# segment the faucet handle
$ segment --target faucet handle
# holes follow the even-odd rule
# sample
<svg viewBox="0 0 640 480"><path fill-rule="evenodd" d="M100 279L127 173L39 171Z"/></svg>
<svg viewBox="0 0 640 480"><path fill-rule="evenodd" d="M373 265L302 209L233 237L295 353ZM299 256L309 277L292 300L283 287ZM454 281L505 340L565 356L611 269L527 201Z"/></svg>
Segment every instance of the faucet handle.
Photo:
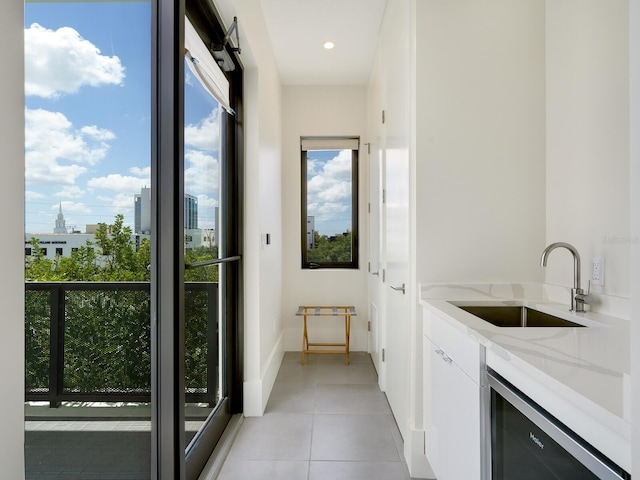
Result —
<svg viewBox="0 0 640 480"><path fill-rule="evenodd" d="M588 288L586 292L580 288L575 289L574 293L574 297L577 311L584 311L584 305L589 303L588 300L589 300L590 292L591 280L588 280Z"/></svg>

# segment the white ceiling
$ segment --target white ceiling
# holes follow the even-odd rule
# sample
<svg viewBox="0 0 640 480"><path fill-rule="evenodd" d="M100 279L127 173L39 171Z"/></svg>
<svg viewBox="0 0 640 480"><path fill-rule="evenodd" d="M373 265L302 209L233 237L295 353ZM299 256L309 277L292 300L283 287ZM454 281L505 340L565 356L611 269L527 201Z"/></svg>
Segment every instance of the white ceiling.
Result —
<svg viewBox="0 0 640 480"><path fill-rule="evenodd" d="M379 31L387 0L260 0L268 30L271 38L282 82L287 85L362 85L367 83L373 65ZM336 44L333 50L323 49L323 43L329 40Z"/></svg>

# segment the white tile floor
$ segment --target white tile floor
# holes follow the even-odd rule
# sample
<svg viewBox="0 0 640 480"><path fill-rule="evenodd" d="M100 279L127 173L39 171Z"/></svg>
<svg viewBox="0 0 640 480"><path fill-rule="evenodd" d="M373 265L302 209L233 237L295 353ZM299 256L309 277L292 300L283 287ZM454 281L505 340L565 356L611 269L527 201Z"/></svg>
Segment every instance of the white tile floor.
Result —
<svg viewBox="0 0 640 480"><path fill-rule="evenodd" d="M301 365L299 353L290 352L285 355L264 416L245 418L217 480L410 480L406 465L402 459L402 440L384 394L378 389L376 373L369 355L365 353L351 353L351 366L344 365L344 355L308 355L306 365Z"/></svg>

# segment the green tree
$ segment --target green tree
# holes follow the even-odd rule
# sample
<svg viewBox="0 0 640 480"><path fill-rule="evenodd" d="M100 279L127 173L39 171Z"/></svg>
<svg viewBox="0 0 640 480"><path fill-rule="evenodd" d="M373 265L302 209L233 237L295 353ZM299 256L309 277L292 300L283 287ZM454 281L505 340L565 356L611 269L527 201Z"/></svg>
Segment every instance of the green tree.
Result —
<svg viewBox="0 0 640 480"><path fill-rule="evenodd" d="M142 288L69 290L65 291L65 351L64 388L69 391L82 392L94 392L112 389L123 391L148 391L150 387L150 300L148 289ZM37 239L30 239L31 255L25 258L25 280L30 281L57 282L150 282L151 245L149 239L143 239L136 250L130 227L124 227L122 215L116 215L113 225L100 224L94 240L72 252L69 257L56 256L54 260L47 258ZM217 328L210 318L210 302L217 301L202 287L202 282L214 283L218 281L218 265L185 270L185 281L201 283L185 286L185 343L186 385L189 391L202 391L207 388L207 328ZM25 299L26 385L28 390L47 388L49 371L50 291L28 291ZM185 252L185 263L191 263L217 258L217 248L199 247Z"/></svg>
<svg viewBox="0 0 640 480"><path fill-rule="evenodd" d="M25 278L27 281L48 280L54 280L52 277L52 272L54 269L54 262L46 257L43 250L39 245L38 239L32 237L29 241L31 251L31 255L25 260Z"/></svg>
<svg viewBox="0 0 640 480"><path fill-rule="evenodd" d="M212 265L193 269L187 268L185 270L185 281L198 282L218 282L218 265ZM214 259L218 258L218 247L216 246L210 247L203 246L185 251L185 264L188 265L195 263Z"/></svg>
<svg viewBox="0 0 640 480"><path fill-rule="evenodd" d="M150 258L145 258L140 255L136 255L136 250L132 238L131 227L123 227L124 216L118 213L112 225L100 224L95 236L102 264L98 274L100 280L109 281L138 281L149 280L150 276L149 268ZM150 253L150 249L145 248L143 254Z"/></svg>
<svg viewBox="0 0 640 480"><path fill-rule="evenodd" d="M85 245L71 252L69 258L56 255L55 260L48 259L35 238L30 239L31 255L25 260L25 280L30 281L150 281L150 243L148 239L143 239L138 249L135 248L131 228L123 225L124 218L123 214L117 214L113 225L101 224L95 235L95 242L88 240Z"/></svg>
<svg viewBox="0 0 640 480"><path fill-rule="evenodd" d="M349 262L352 260L352 236L350 232L343 235L338 235L330 237L315 232L315 248L309 250L307 255L310 262L324 263Z"/></svg>

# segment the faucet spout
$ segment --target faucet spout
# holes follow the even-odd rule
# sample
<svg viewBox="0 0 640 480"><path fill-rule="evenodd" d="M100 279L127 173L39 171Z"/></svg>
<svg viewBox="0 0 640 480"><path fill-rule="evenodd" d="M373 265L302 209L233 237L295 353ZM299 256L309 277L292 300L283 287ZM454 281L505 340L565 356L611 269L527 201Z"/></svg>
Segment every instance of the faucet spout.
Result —
<svg viewBox="0 0 640 480"><path fill-rule="evenodd" d="M571 244L563 242L555 242L546 247L542 253L540 266L545 267L547 266L547 260L550 252L560 247L565 248L572 253L574 262L574 282L571 295L571 311L585 312L584 305L586 302L586 296L584 291L580 287L581 276L580 265L581 265L580 256L576 248L571 245Z"/></svg>

